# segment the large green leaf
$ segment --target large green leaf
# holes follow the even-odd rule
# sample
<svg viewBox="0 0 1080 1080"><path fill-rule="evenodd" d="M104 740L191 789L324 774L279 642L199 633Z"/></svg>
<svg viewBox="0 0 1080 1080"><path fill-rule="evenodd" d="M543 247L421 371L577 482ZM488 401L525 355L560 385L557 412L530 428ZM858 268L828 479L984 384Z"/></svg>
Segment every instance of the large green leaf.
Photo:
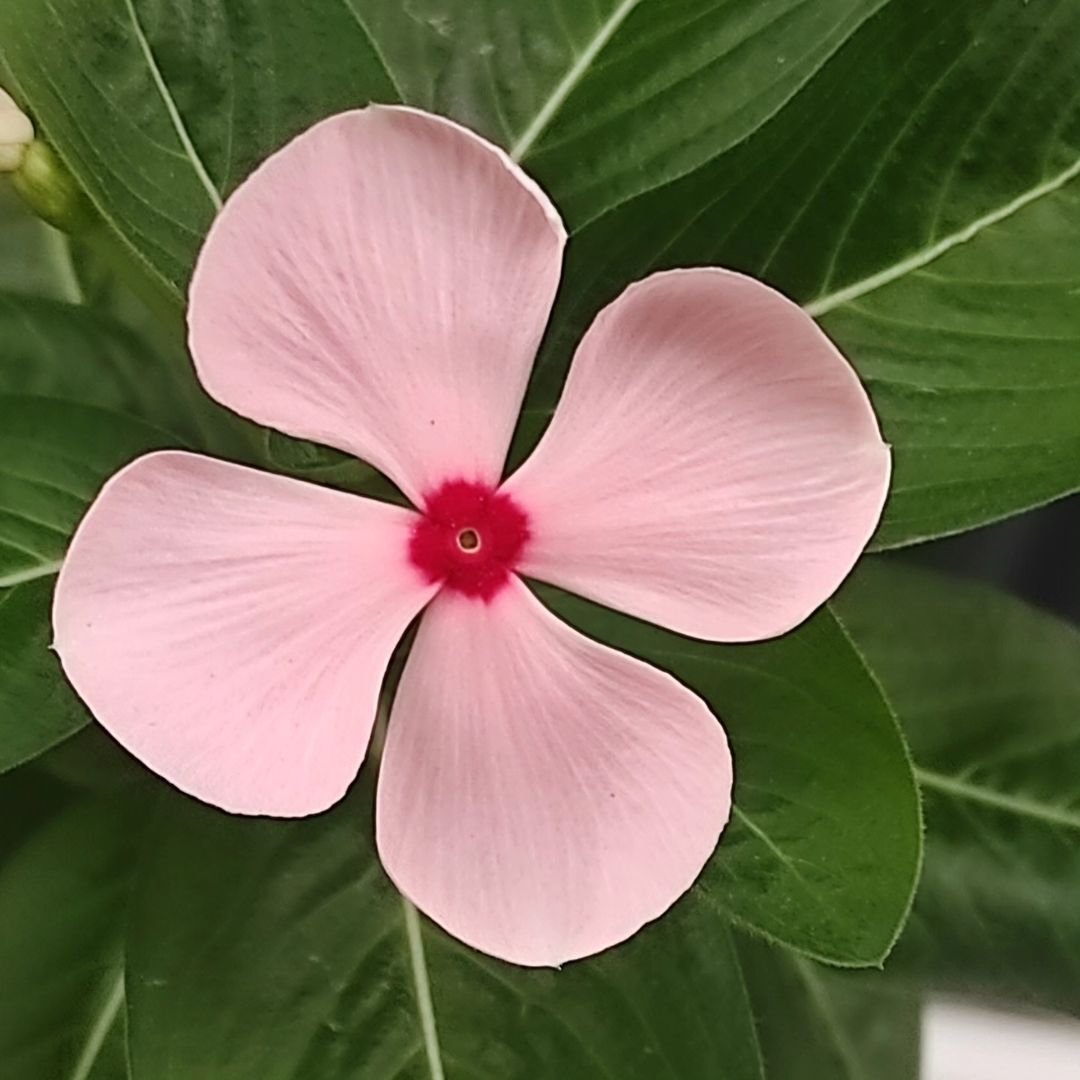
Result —
<svg viewBox="0 0 1080 1080"><path fill-rule="evenodd" d="M182 324L175 315L161 328L154 346L108 314L87 306L0 291L0 393L56 398L121 412L176 433L189 445L234 458L253 458L262 442L261 430L221 407L206 395L182 346Z"/></svg>
<svg viewBox="0 0 1080 1080"><path fill-rule="evenodd" d="M784 103L883 0L786 0L766 6L754 0L682 0L664 5L636 0L606 0L582 6L559 0L510 6L490 0L427 0L403 5L375 0L319 0L300 11L287 0L68 0L43 6L34 0L11 0L0 13L0 41L18 88L106 219L179 294L216 203L256 162L318 116L373 100L406 100L467 120L527 158L575 223L639 192L675 178L741 139Z"/></svg>
<svg viewBox="0 0 1080 1080"><path fill-rule="evenodd" d="M703 0L598 0L587 5L566 0L509 4L495 0L425 0L406 6L375 0L351 0L372 33L405 101L462 119L507 148L543 181L574 229L643 191L663 186L737 143L782 106L854 30L887 0L773 0L726 0L720 4Z"/></svg>
<svg viewBox="0 0 1080 1080"><path fill-rule="evenodd" d="M22 846L30 835L52 818L71 801L72 791L68 785L54 776L42 773L32 768L7 771L0 778L0 865L4 864L15 850Z"/></svg>
<svg viewBox="0 0 1080 1080"><path fill-rule="evenodd" d="M133 866L138 827L128 811L117 805L83 800L35 832L0 869L0 1055L5 1080L41 1080L64 1077L73 1080L126 1080L121 939L125 895Z"/></svg>
<svg viewBox="0 0 1080 1080"><path fill-rule="evenodd" d="M863 24L799 94L748 139L677 182L621 205L580 232L570 244L567 278L533 401L551 401L573 344L595 311L633 279L661 267L721 263L762 276L818 314L865 379L895 454L894 489L875 543L887 547L949 533L1030 507L1080 487L1080 304L1080 105L1080 5L1068 0L892 1Z"/></svg>
<svg viewBox="0 0 1080 1080"><path fill-rule="evenodd" d="M177 416L175 379L167 366L158 363L148 346L122 325L89 308L70 303L0 292L0 393L55 397L129 413L159 423Z"/></svg>
<svg viewBox="0 0 1080 1080"><path fill-rule="evenodd" d="M0 33L4 58L37 119L106 220L178 299L182 295L196 251L221 197L263 157L320 116L375 99L394 99L393 88L366 32L347 3L331 0L301 6L284 0L66 0L51 4L17 0L0 7Z"/></svg>
<svg viewBox="0 0 1080 1080"><path fill-rule="evenodd" d="M292 823L234 818L177 797L169 799L149 843L134 900L128 946L129 1030L134 1080L313 1080L381 1080L396 1077L596 1080L600 1077L649 1080L762 1080L753 1024L731 936L708 908L690 899L623 946L559 971L521 969L492 960L446 937L401 900L381 871L371 842L370 785L362 781L344 803L318 818Z"/></svg>
<svg viewBox="0 0 1080 1080"><path fill-rule="evenodd" d="M925 797L928 830L926 869L909 927L889 966L892 972L915 974L942 988L1027 1000L1080 1014L1080 707L1080 635L1072 626L981 585L966 584L905 566L874 563L861 570L839 598L843 618L884 683L908 733Z"/></svg>
<svg viewBox="0 0 1080 1080"><path fill-rule="evenodd" d="M872 676L828 609L820 612L797 632L777 640L753 645L719 646L684 638L546 588L540 594L560 614L582 630L669 671L704 697L724 724L733 747L736 778L733 819L696 889L704 901L739 923L815 957L845 966L879 963L888 952L906 917L919 869L921 834L918 800L909 760L895 721Z"/></svg>
<svg viewBox="0 0 1080 1080"><path fill-rule="evenodd" d="M450 940L401 901L379 868L370 844L370 789L364 781L345 803L321 818L291 823L230 817L175 795L165 799L156 825L141 845L131 806L82 799L42 829L0 871L0 949L11 984L27 989L0 1009L0 1042L12 1080L65 1075L87 1080L127 1080L124 1031L129 1026L134 1079L211 1076L218 1080L350 1080L354 1077L545 1078L552 1076L732 1080L907 1080L917 1040L908 1007L890 999L865 1023L866 1006L878 998L878 985L855 976L863 1008L852 1011L846 976L747 939L734 943L708 907L691 896L630 943L560 971L529 971L498 963ZM127 884L141 850L141 868L130 919L123 919Z"/></svg>

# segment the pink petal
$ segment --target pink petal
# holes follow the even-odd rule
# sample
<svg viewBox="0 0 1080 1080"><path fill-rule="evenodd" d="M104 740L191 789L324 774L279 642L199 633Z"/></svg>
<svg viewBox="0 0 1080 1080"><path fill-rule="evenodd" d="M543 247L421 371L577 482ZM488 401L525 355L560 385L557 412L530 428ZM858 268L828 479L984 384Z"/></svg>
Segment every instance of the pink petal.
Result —
<svg viewBox="0 0 1080 1080"><path fill-rule="evenodd" d="M553 965L595 953L625 939L664 911L694 882L729 817L732 764L724 732L703 701L663 672L586 638L550 614L516 577L487 604L444 590L425 612L394 703L378 786L376 832L381 861L400 890L446 930L483 952L523 965Z"/></svg>
<svg viewBox="0 0 1080 1080"><path fill-rule="evenodd" d="M880 516L889 483L890 458L868 399L848 362L800 308L757 280L716 268L659 273L631 287L597 317L578 350L553 421L534 454L503 488L530 514L532 537L518 570L683 633L712 640L745 641L778 635L797 625L834 592L863 550Z"/></svg>
<svg viewBox="0 0 1080 1080"><path fill-rule="evenodd" d="M233 812L297 817L324 809L339 800L361 765L370 736L380 684L391 652L407 625L434 592L405 561L412 514L407 510L190 454L166 451L141 458L110 479L76 532L58 582L54 610L55 644L68 677L97 719L142 762L188 793Z"/></svg>
<svg viewBox="0 0 1080 1080"><path fill-rule="evenodd" d="M548 198L500 149L448 120L406 108L375 106L329 118L310 129L264 163L230 198L207 237L191 286L190 343L200 378L209 392L227 406L264 424L354 453L389 475L418 506L427 490L450 477L497 484L531 367L558 284L565 231Z"/></svg>

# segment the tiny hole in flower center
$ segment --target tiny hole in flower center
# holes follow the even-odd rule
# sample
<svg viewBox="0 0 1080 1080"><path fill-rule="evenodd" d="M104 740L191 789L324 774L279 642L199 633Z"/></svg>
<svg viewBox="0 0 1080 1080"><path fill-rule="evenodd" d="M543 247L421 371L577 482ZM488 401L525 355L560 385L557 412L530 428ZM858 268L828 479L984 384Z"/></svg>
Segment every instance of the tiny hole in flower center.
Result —
<svg viewBox="0 0 1080 1080"><path fill-rule="evenodd" d="M445 584L450 590L489 602L499 593L517 567L524 547L530 536L528 517L512 498L483 483L453 478L424 495L421 512L414 521L409 540L409 559L427 582Z"/></svg>
<svg viewBox="0 0 1080 1080"><path fill-rule="evenodd" d="M481 547L481 541L479 535L474 529L468 528L458 533L457 540L458 547L465 552L475 552Z"/></svg>

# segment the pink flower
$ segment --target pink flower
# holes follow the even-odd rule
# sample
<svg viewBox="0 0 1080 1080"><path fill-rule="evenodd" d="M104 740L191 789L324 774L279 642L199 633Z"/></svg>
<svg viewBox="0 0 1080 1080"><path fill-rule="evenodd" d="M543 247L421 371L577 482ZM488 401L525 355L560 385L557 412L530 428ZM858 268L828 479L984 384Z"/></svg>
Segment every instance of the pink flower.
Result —
<svg viewBox="0 0 1080 1080"><path fill-rule="evenodd" d="M416 511L177 451L147 455L110 479L78 529L60 577L54 610L56 645L68 676L95 715L132 753L185 792L236 813L300 817L340 800L365 757L387 661L410 621L423 612L393 707L377 790L376 833L382 863L402 892L445 929L476 948L523 965L549 965L592 954L626 938L688 890L715 847L729 815L732 765L723 729L702 700L667 674L582 636L543 608L521 579L546 581L687 635L729 643L777 636L803 621L847 575L880 517L891 463L867 397L847 362L801 309L758 281L716 268L662 272L632 286L598 316L580 345L551 425L526 465L502 482L506 452L559 279L565 231L546 195L500 150L452 122L406 108L374 107L327 118L269 159L231 197L210 231L190 288L190 343L201 382L218 401L258 422L343 449L373 464L398 484Z"/></svg>

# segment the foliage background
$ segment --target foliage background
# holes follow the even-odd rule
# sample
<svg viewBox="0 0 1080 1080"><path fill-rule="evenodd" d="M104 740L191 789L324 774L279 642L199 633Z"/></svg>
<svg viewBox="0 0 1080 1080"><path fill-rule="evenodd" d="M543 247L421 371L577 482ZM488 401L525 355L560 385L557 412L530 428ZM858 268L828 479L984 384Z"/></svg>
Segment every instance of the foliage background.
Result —
<svg viewBox="0 0 1080 1080"><path fill-rule="evenodd" d="M886 552L991 523L1080 489L1080 0L604 0L522 3L491 0L5 0L0 9L3 81L31 113L55 156L39 147L15 180L26 200L71 238L27 214L6 189L0 207L0 1055L11 1080L309 1080L568 1077L895 1080L916 1077L918 1004L927 991L955 990L1079 1013L1080 638L1065 619ZM373 100L404 101L453 115L507 146L553 195L572 231L564 287L538 364L515 453L524 453L548 416L573 345L594 312L631 280L659 267L718 263L758 274L808 307L857 365L895 450L896 483L871 555L828 607L781 641L725 648L687 641L547 590L543 600L583 629L664 666L705 696L729 729L738 762L735 818L701 881L673 912L622 947L559 972L518 970L466 950L401 904L370 851L370 775L330 814L296 823L233 819L188 801L147 775L91 724L49 653L48 602L68 536L99 484L119 465L150 447L182 445L353 489L371 489L372 475L354 462L255 428L209 403L194 381L183 343L183 298L194 255L219 202L256 162L318 116ZM921 558L971 569L995 549L984 544Z"/></svg>

